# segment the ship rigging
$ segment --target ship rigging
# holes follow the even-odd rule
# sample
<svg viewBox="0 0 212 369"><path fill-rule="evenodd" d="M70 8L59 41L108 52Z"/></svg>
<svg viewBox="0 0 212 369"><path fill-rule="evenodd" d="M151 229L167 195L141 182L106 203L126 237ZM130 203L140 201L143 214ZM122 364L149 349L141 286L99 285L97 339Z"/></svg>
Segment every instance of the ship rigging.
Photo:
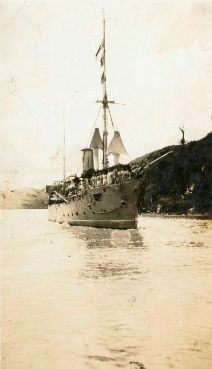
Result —
<svg viewBox="0 0 212 369"><path fill-rule="evenodd" d="M106 64L106 41L105 22L105 18L103 15L103 38L98 49L96 53L96 58L100 58L100 64L102 69L101 82L103 89L103 96L102 100L97 100L96 103L102 104L103 112L103 141L97 127L95 130L90 144L90 148L94 150L93 151L96 169L99 169L99 154L98 150L103 150L103 159L102 161L103 169L107 169L109 165L108 155L112 154L114 159L114 165L118 165L120 155L127 155L127 152L123 144L119 131L115 130L114 124L109 106L111 104L115 104L114 100L108 100L107 89ZM114 135L111 142L108 147L108 113L114 130Z"/></svg>

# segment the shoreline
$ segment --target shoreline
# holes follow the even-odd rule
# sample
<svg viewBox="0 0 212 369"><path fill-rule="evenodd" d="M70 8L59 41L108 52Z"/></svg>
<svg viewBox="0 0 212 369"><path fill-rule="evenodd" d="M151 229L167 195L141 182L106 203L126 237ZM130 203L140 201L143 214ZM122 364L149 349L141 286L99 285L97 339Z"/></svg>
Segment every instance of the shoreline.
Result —
<svg viewBox="0 0 212 369"><path fill-rule="evenodd" d="M159 213L161 214L153 213L141 213L140 212L139 217L159 218L172 218L193 219L212 220L212 214L206 214L208 215L202 214L165 214ZM0 207L0 210L46 210L49 208L47 207L44 208L40 207L33 208L27 207L10 207L6 208Z"/></svg>
<svg viewBox="0 0 212 369"><path fill-rule="evenodd" d="M202 214L165 214L159 213L161 214L153 213L140 213L139 216L143 217L160 218L174 218L191 219L197 219L208 220L212 220L212 214L206 214L208 215Z"/></svg>

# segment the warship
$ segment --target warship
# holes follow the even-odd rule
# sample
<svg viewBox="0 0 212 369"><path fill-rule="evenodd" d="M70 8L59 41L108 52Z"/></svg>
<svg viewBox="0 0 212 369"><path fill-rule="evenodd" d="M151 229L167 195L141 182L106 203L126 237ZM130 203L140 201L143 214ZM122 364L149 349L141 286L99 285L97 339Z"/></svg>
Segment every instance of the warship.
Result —
<svg viewBox="0 0 212 369"><path fill-rule="evenodd" d="M134 178L132 168L128 165L119 164L120 155L127 155L127 153L119 132L114 125L110 109L110 104L115 104L115 101L108 99L107 90L106 65L106 49L105 26L105 18L103 18L103 39L96 53L96 58L100 60L101 72L101 81L103 92L102 99L95 101L100 104L100 107L103 111L103 131L101 136L99 128L95 128L89 147L82 149L82 162L83 172L81 176L71 175L66 177L64 168L64 179L51 185L46 186L46 190L49 196L48 205L48 220L62 223L66 222L71 226L88 226L95 227L124 229L137 228L137 223L138 209L137 202L139 186L139 179ZM108 146L108 124L110 119L113 130L113 138ZM113 155L114 165L109 167L109 156ZM100 168L100 158L102 158L102 168ZM65 156L64 158L64 167L65 165Z"/></svg>

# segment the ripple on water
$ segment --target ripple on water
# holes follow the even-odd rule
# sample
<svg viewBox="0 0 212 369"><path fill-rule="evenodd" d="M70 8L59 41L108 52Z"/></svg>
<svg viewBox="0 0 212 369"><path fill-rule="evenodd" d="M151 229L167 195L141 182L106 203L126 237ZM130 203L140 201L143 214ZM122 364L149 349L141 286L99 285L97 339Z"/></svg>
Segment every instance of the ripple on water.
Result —
<svg viewBox="0 0 212 369"><path fill-rule="evenodd" d="M212 365L211 341L212 311L211 289L212 281L211 265L212 257L211 232L211 221L186 219L139 218L139 230L117 230L74 227L48 222L46 211L19 211L4 212L4 225L6 229L2 251L3 297L3 369L49 368L54 369L68 368L79 369L113 369L117 368L134 369L210 369Z"/></svg>

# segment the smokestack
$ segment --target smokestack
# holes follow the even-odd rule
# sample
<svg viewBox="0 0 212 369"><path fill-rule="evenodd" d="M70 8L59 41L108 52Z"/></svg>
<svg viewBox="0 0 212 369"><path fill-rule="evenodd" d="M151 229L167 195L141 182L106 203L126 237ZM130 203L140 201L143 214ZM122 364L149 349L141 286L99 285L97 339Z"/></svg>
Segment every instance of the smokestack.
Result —
<svg viewBox="0 0 212 369"><path fill-rule="evenodd" d="M81 150L83 153L83 160L82 158L83 166L83 173L87 172L89 170L94 169L93 156L93 150L89 148L86 148Z"/></svg>

